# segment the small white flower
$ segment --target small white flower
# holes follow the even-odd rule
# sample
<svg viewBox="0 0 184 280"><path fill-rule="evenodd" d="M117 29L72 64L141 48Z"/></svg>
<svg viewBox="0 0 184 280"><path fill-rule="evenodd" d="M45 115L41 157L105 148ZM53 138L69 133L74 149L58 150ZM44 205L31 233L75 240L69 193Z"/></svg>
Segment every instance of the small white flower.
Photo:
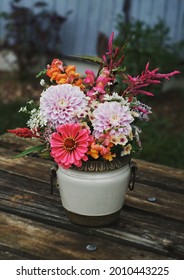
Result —
<svg viewBox="0 0 184 280"><path fill-rule="evenodd" d="M106 94L105 94L103 99L105 100L103 101L115 101L119 102L123 105L125 105L129 106L128 99L126 99L118 94L119 93L113 92L112 95Z"/></svg>
<svg viewBox="0 0 184 280"><path fill-rule="evenodd" d="M36 108L35 107L32 111L31 109L31 114L33 114L37 112Z"/></svg>
<svg viewBox="0 0 184 280"><path fill-rule="evenodd" d="M114 134L111 138L111 142L116 145L119 145L117 144L124 146L125 146L125 145L128 141L127 137L123 134L121 134L117 136Z"/></svg>
<svg viewBox="0 0 184 280"><path fill-rule="evenodd" d="M132 145L130 144L128 144L128 145L124 147L123 151L121 152L121 156L124 156L130 154L132 149Z"/></svg>
<svg viewBox="0 0 184 280"><path fill-rule="evenodd" d="M35 101L31 100L26 103L32 105L34 102Z"/></svg>
<svg viewBox="0 0 184 280"><path fill-rule="evenodd" d="M91 109L93 110L97 109L100 103L98 102L100 101L93 100L90 104Z"/></svg>
<svg viewBox="0 0 184 280"><path fill-rule="evenodd" d="M42 86L46 86L44 85L46 84L44 79L41 79L40 81L40 85Z"/></svg>
<svg viewBox="0 0 184 280"><path fill-rule="evenodd" d="M25 107L21 107L18 112L26 112L24 113L28 112L26 105Z"/></svg>
<svg viewBox="0 0 184 280"><path fill-rule="evenodd" d="M133 110L132 109L131 114L134 118L138 118L139 117L139 113Z"/></svg>

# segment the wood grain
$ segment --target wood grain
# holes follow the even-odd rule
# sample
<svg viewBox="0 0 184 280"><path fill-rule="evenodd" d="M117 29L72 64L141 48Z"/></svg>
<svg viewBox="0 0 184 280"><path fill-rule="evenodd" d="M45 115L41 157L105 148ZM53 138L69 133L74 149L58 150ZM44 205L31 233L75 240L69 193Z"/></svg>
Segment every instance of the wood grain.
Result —
<svg viewBox="0 0 184 280"><path fill-rule="evenodd" d="M52 162L38 158L27 156L23 158L13 159L13 156L30 145L30 141L20 139L7 135L1 136L0 143L0 215L1 219L0 234L0 259L184 259L184 212L183 208L184 196L184 171L150 163L136 159L138 170L135 188L133 192L128 191L126 197L125 204L117 221L107 227L91 228L76 225L71 223L68 219L62 206L59 194L58 189L54 189L54 195L50 195L49 173ZM86 245L93 243L97 246L97 251L91 252L86 250ZM149 197L155 197L157 201L153 202L147 201Z"/></svg>

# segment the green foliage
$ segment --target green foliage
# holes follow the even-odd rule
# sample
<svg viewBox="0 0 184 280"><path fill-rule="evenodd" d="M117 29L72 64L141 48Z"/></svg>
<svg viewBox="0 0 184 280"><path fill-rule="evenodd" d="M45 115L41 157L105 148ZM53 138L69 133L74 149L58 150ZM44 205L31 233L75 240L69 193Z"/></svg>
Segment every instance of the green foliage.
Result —
<svg viewBox="0 0 184 280"><path fill-rule="evenodd" d="M174 167L184 169L184 152L183 148L184 138L184 133L178 132L174 132L172 124L165 118L158 118L155 114L151 121L142 128L143 132L140 136L141 136L141 140L143 144L143 149L140 153L133 155L137 158Z"/></svg>
<svg viewBox="0 0 184 280"><path fill-rule="evenodd" d="M43 151L45 148L45 144L41 144L41 145L34 146L22 152L15 156L15 158L19 158L29 154L35 153L39 153Z"/></svg>
<svg viewBox="0 0 184 280"><path fill-rule="evenodd" d="M0 101L0 135L8 131L6 130L9 129L13 129L19 127L26 127L26 123L27 121L29 116L25 116L25 114L18 113L19 110L21 106L25 106L25 102L15 101L5 104Z"/></svg>
<svg viewBox="0 0 184 280"><path fill-rule="evenodd" d="M56 56L61 56L61 27L67 18L60 15L55 11L49 9L44 1L39 1L34 4L33 8L29 8L22 5L20 0L12 0L10 3L11 9L9 13L2 12L0 16L5 20L5 30L6 32L0 47L3 48L10 49L15 52L16 56L18 60L19 74L20 78L26 78L30 73L38 62L40 56L47 58L49 61L51 57Z"/></svg>
<svg viewBox="0 0 184 280"><path fill-rule="evenodd" d="M74 57L72 58L77 58L82 60L91 62L95 63L100 64L102 63L102 59L98 57L94 56L70 56L71 58Z"/></svg>
<svg viewBox="0 0 184 280"><path fill-rule="evenodd" d="M159 20L154 26L150 26L141 21L136 21L128 23L124 23L124 17L120 15L117 20L117 27L118 34L115 40L115 45L121 47L130 35L131 34L131 39L126 47L125 52L125 59L124 61L126 65L128 73L132 75L137 75L137 73L141 73L144 69L147 62L150 62L151 69L158 68L160 69L160 72L169 72L175 69L182 71L184 70L184 65L182 65L184 59L182 56L184 52L184 40L174 44L169 36L169 29L162 20Z"/></svg>

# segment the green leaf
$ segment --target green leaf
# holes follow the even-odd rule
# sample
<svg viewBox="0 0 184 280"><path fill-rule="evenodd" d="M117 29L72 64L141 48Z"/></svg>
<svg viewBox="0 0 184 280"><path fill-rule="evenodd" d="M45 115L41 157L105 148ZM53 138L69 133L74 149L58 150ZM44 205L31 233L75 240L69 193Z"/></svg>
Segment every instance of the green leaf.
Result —
<svg viewBox="0 0 184 280"><path fill-rule="evenodd" d="M43 69L43 70L39 72L36 76L36 78L38 78L46 74L47 69Z"/></svg>
<svg viewBox="0 0 184 280"><path fill-rule="evenodd" d="M123 45L120 49L119 51L118 58L119 60L121 58L124 52L124 50L127 46L131 40L132 38L132 33L127 39Z"/></svg>
<svg viewBox="0 0 184 280"><path fill-rule="evenodd" d="M38 153L42 151L45 147L45 144L40 144L42 145L35 146L28 149L20 153L13 158L19 158L23 156L27 155L31 153Z"/></svg>
<svg viewBox="0 0 184 280"><path fill-rule="evenodd" d="M102 63L102 59L98 57L94 56L72 56L73 58L77 58L83 60L89 61L94 63L101 64Z"/></svg>

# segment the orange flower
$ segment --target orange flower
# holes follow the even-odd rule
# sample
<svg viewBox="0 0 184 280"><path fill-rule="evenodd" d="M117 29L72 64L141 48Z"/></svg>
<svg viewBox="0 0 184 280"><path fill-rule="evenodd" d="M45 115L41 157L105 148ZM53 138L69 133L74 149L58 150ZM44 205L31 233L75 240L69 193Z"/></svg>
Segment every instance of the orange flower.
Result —
<svg viewBox="0 0 184 280"><path fill-rule="evenodd" d="M83 82L82 79L78 78L80 79L77 79L74 83L75 86L79 86L82 91L85 87L83 83L81 82Z"/></svg>
<svg viewBox="0 0 184 280"><path fill-rule="evenodd" d="M68 76L70 75L70 73L76 72L76 66L73 65L69 65L65 67L65 71Z"/></svg>
<svg viewBox="0 0 184 280"><path fill-rule="evenodd" d="M114 145L111 143L107 146L109 147L106 147L102 145L97 144L96 145L93 141L90 147L90 150L88 152L89 155L95 159L99 158L100 154L104 159L111 161L112 161L115 156L116 158L116 154L112 154L110 150L110 148Z"/></svg>
<svg viewBox="0 0 184 280"><path fill-rule="evenodd" d="M73 83L75 79L79 77L80 75L80 74L76 72L76 66L72 65L70 65L65 68L65 72L69 79L70 83Z"/></svg>
<svg viewBox="0 0 184 280"><path fill-rule="evenodd" d="M50 77L52 79L50 80L55 80L57 76L57 75L61 73L60 69L57 67L52 67L54 68L49 68L46 73L46 75Z"/></svg>
<svg viewBox="0 0 184 280"><path fill-rule="evenodd" d="M111 143L107 146L109 147L105 147L101 145L100 148L101 146L100 153L104 159L111 161L112 161L115 156L116 158L116 154L112 154L110 150L110 148L114 145Z"/></svg>
<svg viewBox="0 0 184 280"><path fill-rule="evenodd" d="M95 142L91 143L91 146L89 151L88 152L89 155L95 159L97 159L99 156L100 149L100 145L96 144L94 143Z"/></svg>
<svg viewBox="0 0 184 280"><path fill-rule="evenodd" d="M83 82L82 79L79 78L80 74L76 72L76 66L72 65L70 65L63 67L63 62L58 59L54 59L51 64L52 65L48 65L47 68L46 75L49 76L51 81L55 80L57 84L66 84L66 83L74 85L79 86L82 91L84 88Z"/></svg>
<svg viewBox="0 0 184 280"><path fill-rule="evenodd" d="M106 153L103 157L103 158L107 160L112 161L114 157L115 159L116 155L117 154L111 154L110 150L109 152Z"/></svg>
<svg viewBox="0 0 184 280"><path fill-rule="evenodd" d="M57 80L55 81L59 84L64 84L68 83L68 78L66 74L65 73L61 74L61 73L57 75L55 80Z"/></svg>
<svg viewBox="0 0 184 280"><path fill-rule="evenodd" d="M62 61L58 59L54 59L51 64L52 65L48 65L47 68L47 70L46 75L50 77L52 81L53 80L56 80L58 74L59 74L64 71L63 64L63 62Z"/></svg>

